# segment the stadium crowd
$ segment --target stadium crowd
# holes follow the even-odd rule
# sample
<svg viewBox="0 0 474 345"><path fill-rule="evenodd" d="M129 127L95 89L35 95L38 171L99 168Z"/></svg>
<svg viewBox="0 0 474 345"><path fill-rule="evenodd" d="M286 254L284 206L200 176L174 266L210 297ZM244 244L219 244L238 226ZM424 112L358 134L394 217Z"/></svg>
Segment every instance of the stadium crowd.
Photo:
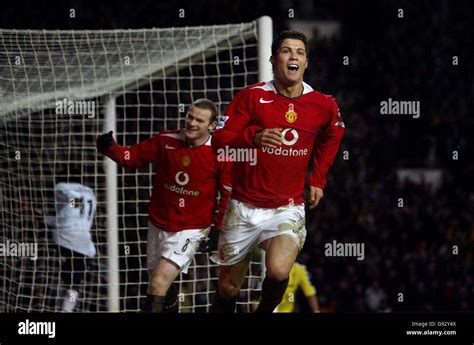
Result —
<svg viewBox="0 0 474 345"><path fill-rule="evenodd" d="M325 199L317 211L308 213L308 236L303 256L317 287L322 311L349 312L354 311L467 311L473 308L474 211L472 141L468 134L473 128L468 109L472 107L474 89L472 65L453 65L453 55L467 60L472 52L463 37L464 14L454 10L445 12L432 9L433 2L419 2L415 5L407 3L386 7L381 13L380 22L370 22L368 27L347 23L338 39L316 38L313 42L315 68L307 79L323 92L336 95L347 128L339 156L331 171ZM387 117L381 116L379 102L389 98L401 100L418 100L421 104L421 117L417 119L394 115ZM427 183L415 183L397 178L398 168L438 169L442 171L442 183L437 189ZM359 261L352 257L338 258L325 256L324 245L334 241L365 243L365 260ZM397 8L405 8L405 20L396 17ZM348 66L341 64L344 54L351 58ZM399 207L398 198L403 198L403 207ZM459 153L458 160L452 158L455 151ZM344 160L343 151L348 151L348 159Z"/></svg>

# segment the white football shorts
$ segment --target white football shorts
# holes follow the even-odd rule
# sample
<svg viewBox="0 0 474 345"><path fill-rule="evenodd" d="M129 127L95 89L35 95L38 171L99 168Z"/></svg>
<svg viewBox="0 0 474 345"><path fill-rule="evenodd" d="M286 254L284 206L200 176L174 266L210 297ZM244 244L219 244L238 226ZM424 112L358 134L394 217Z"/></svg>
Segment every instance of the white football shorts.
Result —
<svg viewBox="0 0 474 345"><path fill-rule="evenodd" d="M243 260L254 251L259 244L268 239L279 236L288 236L294 240L300 250L302 249L306 236L304 204L288 205L282 206L278 208L260 208L231 198L227 206L222 229L219 235L219 250L210 259L220 265L233 265Z"/></svg>
<svg viewBox="0 0 474 345"><path fill-rule="evenodd" d="M177 232L169 232L158 229L149 221L149 227L147 239L147 267L149 271L153 271L156 267L159 259L163 257L171 261L180 267L183 273L187 273L189 267L193 259L201 241L206 238L210 231L210 227L202 229L196 229L184 230Z"/></svg>

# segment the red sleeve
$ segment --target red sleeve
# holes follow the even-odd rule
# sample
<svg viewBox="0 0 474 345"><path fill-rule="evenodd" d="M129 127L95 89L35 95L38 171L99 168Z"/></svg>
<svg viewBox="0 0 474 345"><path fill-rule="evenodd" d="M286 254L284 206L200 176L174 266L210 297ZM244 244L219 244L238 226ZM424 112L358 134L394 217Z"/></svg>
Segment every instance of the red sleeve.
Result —
<svg viewBox="0 0 474 345"><path fill-rule="evenodd" d="M315 145L313 151L313 170L309 177L308 181L309 185L316 187L323 188L326 186L327 179L326 175L336 156L344 133L344 125L337 104L333 98L330 111L330 118L324 127L323 126L316 136Z"/></svg>
<svg viewBox="0 0 474 345"><path fill-rule="evenodd" d="M242 147L255 147L253 141L255 134L264 128L254 125L249 125L253 119L252 110L253 106L251 102L251 95L248 89L243 89L232 100L228 107L223 122L217 127L219 128L213 135L212 145L215 152L216 148L228 146L237 148Z"/></svg>
<svg viewBox="0 0 474 345"><path fill-rule="evenodd" d="M215 225L216 229L220 231L222 227L223 219L228 202L232 191L231 176L232 162L218 162L218 178L220 197L218 207L218 213L215 220Z"/></svg>
<svg viewBox="0 0 474 345"><path fill-rule="evenodd" d="M157 160L161 149L160 140L160 135L156 135L144 141L129 147L118 145L115 140L113 142L106 152L100 152L113 160L120 166L128 168L142 168L147 164Z"/></svg>

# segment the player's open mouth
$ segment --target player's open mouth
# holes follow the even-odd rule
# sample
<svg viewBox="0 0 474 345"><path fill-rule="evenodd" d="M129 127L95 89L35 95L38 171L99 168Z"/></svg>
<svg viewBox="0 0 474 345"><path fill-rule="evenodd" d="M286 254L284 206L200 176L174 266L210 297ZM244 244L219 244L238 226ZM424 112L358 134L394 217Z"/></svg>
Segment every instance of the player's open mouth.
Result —
<svg viewBox="0 0 474 345"><path fill-rule="evenodd" d="M299 66L296 64L289 64L288 67L288 71L292 73L296 73L299 69Z"/></svg>

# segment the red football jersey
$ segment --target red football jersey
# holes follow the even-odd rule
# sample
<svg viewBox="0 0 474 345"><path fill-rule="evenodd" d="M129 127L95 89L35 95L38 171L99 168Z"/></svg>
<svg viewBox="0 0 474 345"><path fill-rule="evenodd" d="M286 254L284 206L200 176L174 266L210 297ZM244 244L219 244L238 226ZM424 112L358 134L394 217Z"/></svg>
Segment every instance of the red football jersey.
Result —
<svg viewBox="0 0 474 345"><path fill-rule="evenodd" d="M130 148L118 145L115 141L107 151L103 153L123 167L132 168L140 168L149 163L156 161L156 172L149 209L150 220L157 228L171 232L177 232L183 230L205 228L213 223L215 214L217 191L221 191L221 198L219 204L219 214L215 221L216 228L220 229L224 212L231 190L230 163L219 162L211 147L212 135L205 144L194 148L189 147L185 140L184 130L174 130L172 131L163 131L147 140L134 145Z"/></svg>
<svg viewBox="0 0 474 345"><path fill-rule="evenodd" d="M308 179L309 184L316 187L324 188L326 184L326 174L336 155L344 132L344 126L335 99L312 89L308 84L304 83L302 95L295 98L288 98L278 93L272 81L246 87L237 94L229 105L224 118L220 121L219 128L213 135L213 149L218 152L226 148L226 153L231 154L229 148L241 148L256 149L253 139L257 131L274 128L283 128L283 144L276 149L264 147L257 149L257 159L255 163L243 162L235 162L233 169L233 189L232 196L241 201L263 208L274 208L293 203L303 203L304 186L309 160L313 158L314 168Z"/></svg>

